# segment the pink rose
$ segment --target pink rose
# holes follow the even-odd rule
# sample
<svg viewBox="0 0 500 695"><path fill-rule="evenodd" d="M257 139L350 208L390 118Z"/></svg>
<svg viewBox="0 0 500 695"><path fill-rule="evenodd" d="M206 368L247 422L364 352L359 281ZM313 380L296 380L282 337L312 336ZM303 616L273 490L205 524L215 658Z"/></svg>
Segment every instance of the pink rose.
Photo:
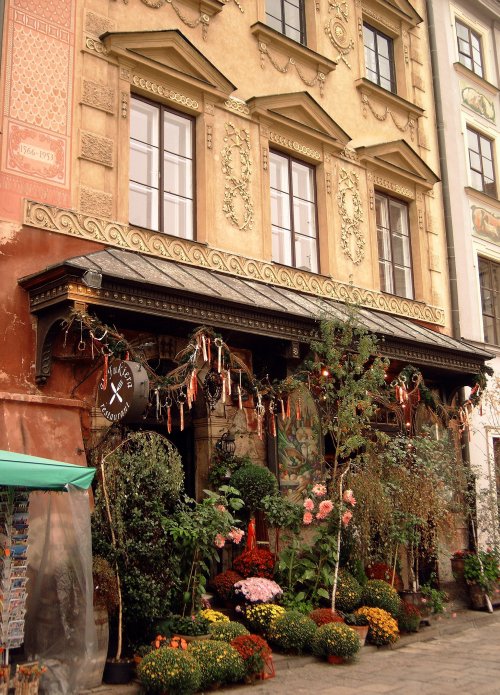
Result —
<svg viewBox="0 0 500 695"><path fill-rule="evenodd" d="M326 495L327 491L326 486L322 484L317 484L313 486L312 491L313 494L318 497L322 497Z"/></svg>
<svg viewBox="0 0 500 695"><path fill-rule="evenodd" d="M308 525L312 523L313 519L313 515L308 511L306 511L303 516L303 523L306 525Z"/></svg>
<svg viewBox="0 0 500 695"><path fill-rule="evenodd" d="M216 546L216 547L220 548L224 547L225 543L225 539L223 535L219 533L218 533L215 538L214 543Z"/></svg>
<svg viewBox="0 0 500 695"><path fill-rule="evenodd" d="M314 501L310 498L306 498L303 504L303 505L306 510L311 512L314 508Z"/></svg>
<svg viewBox="0 0 500 695"><path fill-rule="evenodd" d="M342 516L342 523L346 526L348 525L352 517L352 512L349 510L347 510Z"/></svg>

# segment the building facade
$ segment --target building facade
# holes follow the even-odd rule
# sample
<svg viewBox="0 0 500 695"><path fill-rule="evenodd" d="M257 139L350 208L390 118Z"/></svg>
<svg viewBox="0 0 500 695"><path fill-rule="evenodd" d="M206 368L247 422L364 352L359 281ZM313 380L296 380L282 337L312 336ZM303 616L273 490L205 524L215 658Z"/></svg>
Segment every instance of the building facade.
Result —
<svg viewBox="0 0 500 695"><path fill-rule="evenodd" d="M498 389L500 364L500 299L499 290L500 268L500 171L499 80L500 10L498 3L485 0L474 3L446 2L432 2L431 34L435 47L435 68L437 93L438 129L442 137L444 206L450 241L450 274L455 335L489 350L493 358L488 364L495 370L484 395L482 410L474 412L471 439L469 445L471 467L477 475L479 540L483 546L493 544L498 548L498 503L500 460L500 430Z"/></svg>
<svg viewBox="0 0 500 695"><path fill-rule="evenodd" d="M202 324L217 329L246 366L261 376L282 377L303 357L322 311L341 312L345 300L357 302L365 326L384 337L383 351L391 358L393 372L412 362L445 400L473 379L488 354L453 336L442 192L426 6L422 0L79 0L4 0L1 69L0 256L2 292L0 350L0 447L83 464L91 435L107 426L96 407L96 391L108 358L117 357L101 330L91 331L88 316L123 333L159 370L170 370L193 329ZM181 426L180 403L172 404L172 438L182 452L193 493L204 489L212 446L226 430L237 434L237 451L267 464L271 457L269 441L259 435L258 403L249 396L240 410L234 400L210 410L198 402ZM485 134L495 126L471 109L472 122ZM496 98L496 88L485 83L484 104ZM474 204L496 219L480 195ZM163 415L146 424L165 428ZM307 460L308 452L299 450L295 456Z"/></svg>

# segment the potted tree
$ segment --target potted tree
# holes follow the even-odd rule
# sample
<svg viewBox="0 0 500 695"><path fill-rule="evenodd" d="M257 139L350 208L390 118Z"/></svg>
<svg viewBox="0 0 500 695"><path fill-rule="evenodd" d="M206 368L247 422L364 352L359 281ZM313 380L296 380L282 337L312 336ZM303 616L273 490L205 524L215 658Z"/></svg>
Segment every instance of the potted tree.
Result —
<svg viewBox="0 0 500 695"><path fill-rule="evenodd" d="M499 579L500 574L498 553L491 549L485 551L481 550L476 553L469 553L464 558L464 577L468 588L471 607L478 610L486 608L492 613L492 606L500 604Z"/></svg>

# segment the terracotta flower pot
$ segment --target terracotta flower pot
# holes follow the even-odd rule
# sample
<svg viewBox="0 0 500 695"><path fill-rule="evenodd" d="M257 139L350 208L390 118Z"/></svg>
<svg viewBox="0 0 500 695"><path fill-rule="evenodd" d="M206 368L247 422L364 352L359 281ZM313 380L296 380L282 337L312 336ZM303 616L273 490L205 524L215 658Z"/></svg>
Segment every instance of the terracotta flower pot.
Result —
<svg viewBox="0 0 500 695"><path fill-rule="evenodd" d="M344 663L344 657L336 655L328 655L327 658L328 663L335 664L340 664Z"/></svg>
<svg viewBox="0 0 500 695"><path fill-rule="evenodd" d="M347 626L349 627L357 633L360 643L361 647L365 645L369 627L368 625L351 625Z"/></svg>

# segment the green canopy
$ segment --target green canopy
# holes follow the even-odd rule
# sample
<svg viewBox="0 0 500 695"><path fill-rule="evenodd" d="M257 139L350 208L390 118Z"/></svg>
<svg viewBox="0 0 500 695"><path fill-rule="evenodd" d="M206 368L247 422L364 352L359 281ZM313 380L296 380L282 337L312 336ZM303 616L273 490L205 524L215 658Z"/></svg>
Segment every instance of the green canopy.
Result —
<svg viewBox="0 0 500 695"><path fill-rule="evenodd" d="M22 487L40 490L48 490L63 491L70 484L82 489L87 489L93 480L95 469L86 467L23 454L0 450L0 486L11 486Z"/></svg>

